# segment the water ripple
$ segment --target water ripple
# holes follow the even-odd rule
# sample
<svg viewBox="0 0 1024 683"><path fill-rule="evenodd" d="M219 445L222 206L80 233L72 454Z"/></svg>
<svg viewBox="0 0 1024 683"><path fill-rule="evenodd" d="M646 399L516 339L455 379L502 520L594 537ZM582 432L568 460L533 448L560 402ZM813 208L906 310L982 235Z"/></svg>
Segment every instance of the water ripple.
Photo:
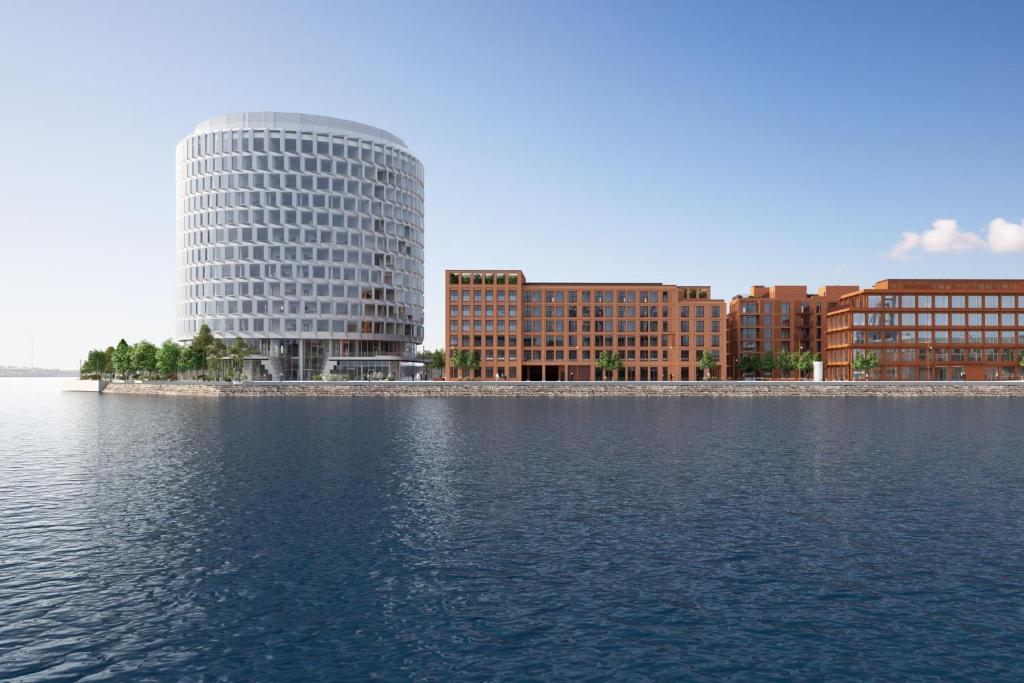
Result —
<svg viewBox="0 0 1024 683"><path fill-rule="evenodd" d="M1008 399L847 400L647 399L276 400L224 401L62 394L47 380L0 380L0 680L524 680L625 680L1020 679L1024 674L1021 597L1024 580L1024 434L1017 427L1022 402Z"/></svg>

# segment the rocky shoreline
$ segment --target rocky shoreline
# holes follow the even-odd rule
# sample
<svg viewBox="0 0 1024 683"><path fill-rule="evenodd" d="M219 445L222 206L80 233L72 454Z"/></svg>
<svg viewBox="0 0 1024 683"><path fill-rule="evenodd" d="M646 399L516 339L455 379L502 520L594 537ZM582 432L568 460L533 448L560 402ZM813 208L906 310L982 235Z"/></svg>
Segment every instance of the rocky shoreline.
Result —
<svg viewBox="0 0 1024 683"><path fill-rule="evenodd" d="M261 383L142 382L130 383L112 382L103 389L103 393L154 396L228 397L274 397L279 396L334 397L547 397L583 398L636 396L647 397L870 397L1024 397L1024 382L825 382L778 382L697 382L675 383L564 382L313 382Z"/></svg>

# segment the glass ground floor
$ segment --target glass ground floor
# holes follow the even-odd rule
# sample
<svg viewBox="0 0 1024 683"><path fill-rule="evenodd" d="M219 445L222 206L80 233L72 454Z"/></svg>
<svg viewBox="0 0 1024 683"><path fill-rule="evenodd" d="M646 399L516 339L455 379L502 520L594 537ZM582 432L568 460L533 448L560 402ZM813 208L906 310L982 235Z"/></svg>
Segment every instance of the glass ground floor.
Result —
<svg viewBox="0 0 1024 683"><path fill-rule="evenodd" d="M918 366L914 365L882 365L867 371L854 371L847 365L830 366L826 370L825 379L833 381L868 379L886 381L1007 381L1019 379L1024 376L1024 369L1017 365L958 364L952 365Z"/></svg>
<svg viewBox="0 0 1024 683"><path fill-rule="evenodd" d="M416 380L425 378L424 363L416 359L414 343L368 340L328 340L266 339L248 341L252 353L246 361L247 378L258 381L302 381L328 379L343 381Z"/></svg>
<svg viewBox="0 0 1024 683"><path fill-rule="evenodd" d="M625 381L629 382L668 381L686 381L707 379L707 372L699 367L683 366L640 366L628 365L616 371L606 373L596 366L588 365L541 364L506 365L485 363L476 369L451 369L450 376L451 380L470 379L523 381ZM720 369L716 368L712 373L712 378L720 378Z"/></svg>

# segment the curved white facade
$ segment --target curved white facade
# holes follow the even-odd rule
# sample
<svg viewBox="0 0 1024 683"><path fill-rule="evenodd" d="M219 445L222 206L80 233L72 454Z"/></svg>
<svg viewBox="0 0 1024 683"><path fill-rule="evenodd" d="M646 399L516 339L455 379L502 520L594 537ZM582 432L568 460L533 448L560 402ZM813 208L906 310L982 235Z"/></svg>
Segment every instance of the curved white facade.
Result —
<svg viewBox="0 0 1024 683"><path fill-rule="evenodd" d="M318 374L336 374L355 379L409 375L405 363L423 340L423 166L394 134L359 123L322 116L266 112L234 114L205 120L176 147L177 298L176 335L181 340L191 339L203 323L229 342L239 336L253 348L252 377L268 379L307 379Z"/></svg>

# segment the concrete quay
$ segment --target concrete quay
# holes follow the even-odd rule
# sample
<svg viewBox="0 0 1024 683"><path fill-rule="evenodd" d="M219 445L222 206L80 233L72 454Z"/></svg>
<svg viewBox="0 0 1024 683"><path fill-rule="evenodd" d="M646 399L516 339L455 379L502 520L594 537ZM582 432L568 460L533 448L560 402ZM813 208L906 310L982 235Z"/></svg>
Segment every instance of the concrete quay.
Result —
<svg viewBox="0 0 1024 683"><path fill-rule="evenodd" d="M782 397L1011 397L1024 398L1024 381L1000 382L824 382L790 381L754 382L748 381L676 382L424 382L249 382L235 383L203 382L111 382L103 389L103 393L154 396L225 397L267 397L290 396L315 397L383 397L392 398L415 397L552 397L577 398L626 397L742 397L759 398Z"/></svg>

